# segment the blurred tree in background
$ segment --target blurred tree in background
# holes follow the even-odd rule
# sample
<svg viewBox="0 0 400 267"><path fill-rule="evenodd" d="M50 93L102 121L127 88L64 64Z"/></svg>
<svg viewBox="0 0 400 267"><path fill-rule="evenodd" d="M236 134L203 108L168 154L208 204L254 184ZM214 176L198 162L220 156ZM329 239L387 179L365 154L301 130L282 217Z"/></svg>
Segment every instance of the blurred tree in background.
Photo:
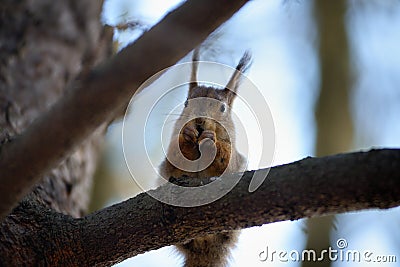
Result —
<svg viewBox="0 0 400 267"><path fill-rule="evenodd" d="M338 0L336 1L314 1L316 21L318 30L320 71L320 90L315 113L316 115L316 156L324 156L349 151L353 148L353 128L351 110L351 89L352 83L351 78L348 36L346 26L347 0ZM307 220L307 242L305 248L309 250L314 249L320 256L320 252L336 245L331 243L331 232L334 228L335 220L335 216L325 216ZM306 267L319 266L331 266L330 260L326 257L323 261L304 261L302 266Z"/></svg>

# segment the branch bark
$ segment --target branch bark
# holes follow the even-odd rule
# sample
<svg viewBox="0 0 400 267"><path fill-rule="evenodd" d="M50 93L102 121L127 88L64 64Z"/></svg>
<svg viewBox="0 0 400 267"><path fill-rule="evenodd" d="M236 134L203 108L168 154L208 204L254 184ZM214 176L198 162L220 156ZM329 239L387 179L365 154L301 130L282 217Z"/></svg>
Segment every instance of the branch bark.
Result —
<svg viewBox="0 0 400 267"><path fill-rule="evenodd" d="M155 73L175 63L203 40L220 25L232 16L248 0L208 0L200 1L192 0L185 3L174 11L170 13L159 23L135 42L110 60L82 75L71 84L67 94L47 113L42 116L25 131L10 142L3 145L0 151L0 221L4 218L31 189L34 184L47 172L61 162L79 144L104 122L113 118L115 112L119 110L133 94L139 85Z"/></svg>
<svg viewBox="0 0 400 267"><path fill-rule="evenodd" d="M400 150L383 149L357 153L341 154L319 158L308 158L289 164L271 168L266 180L256 192L248 193L252 172L247 172L234 189L224 197L210 204L194 208L175 207L161 203L144 193L126 201L98 211L81 219L76 219L48 210L23 207L20 212L27 213L20 217L31 222L38 229L32 229L19 236L23 248L35 250L30 255L29 260L38 266L45 262L50 265L57 263L86 266L92 265L105 266L153 249L182 242L200 235L228 230L246 228L273 222L320 216L373 208L386 209L400 205ZM51 244L53 249L46 255L41 254L35 244ZM15 265L13 254L6 251L2 258L9 260L3 265ZM167 185L156 190L172 194ZM50 230L53 235L37 233L46 232ZM187 197L184 193L175 197Z"/></svg>

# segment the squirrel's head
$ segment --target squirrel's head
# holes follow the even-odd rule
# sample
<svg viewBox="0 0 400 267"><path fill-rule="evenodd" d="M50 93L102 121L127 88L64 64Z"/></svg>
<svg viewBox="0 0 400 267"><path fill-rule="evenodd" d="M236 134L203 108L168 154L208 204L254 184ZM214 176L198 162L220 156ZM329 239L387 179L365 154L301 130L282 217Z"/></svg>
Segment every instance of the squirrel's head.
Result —
<svg viewBox="0 0 400 267"><path fill-rule="evenodd" d="M200 133L205 130L210 130L215 131L217 135L226 135L219 131L224 130L219 126L223 123L227 131L233 130L233 125L231 117L231 110L233 102L237 95L237 91L241 81L242 73L246 71L249 68L251 60L251 56L249 52L245 52L237 65L235 70L225 88L217 88L209 86L199 85L197 81L197 73L199 57L199 53L198 49L194 49L192 61L192 69L188 95L182 115L186 117L196 117L188 123L195 127Z"/></svg>

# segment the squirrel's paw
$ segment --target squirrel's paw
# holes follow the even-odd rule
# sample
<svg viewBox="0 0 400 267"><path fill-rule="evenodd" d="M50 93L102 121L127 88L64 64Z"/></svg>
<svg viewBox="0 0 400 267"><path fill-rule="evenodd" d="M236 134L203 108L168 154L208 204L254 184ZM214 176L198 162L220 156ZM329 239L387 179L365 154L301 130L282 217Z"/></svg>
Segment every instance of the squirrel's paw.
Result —
<svg viewBox="0 0 400 267"><path fill-rule="evenodd" d="M201 134L199 138L198 137L198 141L199 143L205 139L209 139L214 142L216 141L216 135L214 131L206 130L204 130Z"/></svg>
<svg viewBox="0 0 400 267"><path fill-rule="evenodd" d="M198 134L199 134L195 127L186 126L188 127L184 127L182 131L182 135L185 141L188 142L196 143Z"/></svg>

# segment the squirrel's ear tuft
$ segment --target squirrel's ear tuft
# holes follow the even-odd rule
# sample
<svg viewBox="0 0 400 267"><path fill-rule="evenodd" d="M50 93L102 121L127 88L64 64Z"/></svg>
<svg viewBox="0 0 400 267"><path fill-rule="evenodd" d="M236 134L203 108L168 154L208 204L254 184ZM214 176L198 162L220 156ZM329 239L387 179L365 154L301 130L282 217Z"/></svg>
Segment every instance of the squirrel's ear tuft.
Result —
<svg viewBox="0 0 400 267"><path fill-rule="evenodd" d="M228 95L230 100L229 102L232 102L235 96L236 96L237 90L240 84L242 75L244 73L248 70L251 65L252 61L252 59L250 51L246 51L243 55L238 64L236 67L236 69L231 77L224 90L225 90Z"/></svg>
<svg viewBox="0 0 400 267"><path fill-rule="evenodd" d="M198 86L197 79L197 73L199 57L199 48L195 48L194 52L193 50L192 61L192 68L190 80L189 87L189 93L194 88Z"/></svg>

